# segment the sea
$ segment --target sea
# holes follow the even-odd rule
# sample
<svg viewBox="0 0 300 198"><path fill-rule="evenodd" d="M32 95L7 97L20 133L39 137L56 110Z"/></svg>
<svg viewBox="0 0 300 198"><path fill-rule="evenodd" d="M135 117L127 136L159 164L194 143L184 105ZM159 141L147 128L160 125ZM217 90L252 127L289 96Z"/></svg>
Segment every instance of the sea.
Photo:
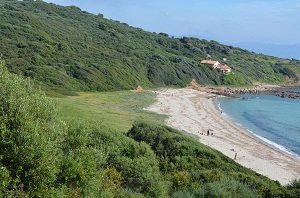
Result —
<svg viewBox="0 0 300 198"><path fill-rule="evenodd" d="M234 121L238 125L246 129L250 133L266 143L280 150L296 157L300 159L300 99L296 99L282 98L277 96L261 94L259 95L240 95L236 98L219 98L217 102L218 107L223 113L223 115ZM293 91L300 91L300 89L295 90Z"/></svg>

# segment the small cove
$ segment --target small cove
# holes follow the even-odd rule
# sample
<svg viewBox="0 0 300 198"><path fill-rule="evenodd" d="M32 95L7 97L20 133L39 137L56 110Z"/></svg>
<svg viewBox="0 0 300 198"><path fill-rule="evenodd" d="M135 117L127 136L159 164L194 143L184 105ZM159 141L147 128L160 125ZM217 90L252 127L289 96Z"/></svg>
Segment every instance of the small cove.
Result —
<svg viewBox="0 0 300 198"><path fill-rule="evenodd" d="M229 116L235 122L248 129L248 131L269 144L271 144L279 149L294 155L300 156L300 100L296 100L269 95L242 95L237 98L218 98L219 108L221 108L225 115Z"/></svg>

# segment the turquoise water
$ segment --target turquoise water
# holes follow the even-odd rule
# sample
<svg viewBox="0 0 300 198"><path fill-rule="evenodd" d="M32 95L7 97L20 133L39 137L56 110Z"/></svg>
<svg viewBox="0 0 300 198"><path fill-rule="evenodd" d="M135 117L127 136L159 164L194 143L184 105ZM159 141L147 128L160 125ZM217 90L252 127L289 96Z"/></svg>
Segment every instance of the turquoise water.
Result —
<svg viewBox="0 0 300 198"><path fill-rule="evenodd" d="M270 144L280 149L295 155L300 156L300 100L296 100L267 95L243 95L239 98L225 98L219 99L219 106L224 113L255 135Z"/></svg>

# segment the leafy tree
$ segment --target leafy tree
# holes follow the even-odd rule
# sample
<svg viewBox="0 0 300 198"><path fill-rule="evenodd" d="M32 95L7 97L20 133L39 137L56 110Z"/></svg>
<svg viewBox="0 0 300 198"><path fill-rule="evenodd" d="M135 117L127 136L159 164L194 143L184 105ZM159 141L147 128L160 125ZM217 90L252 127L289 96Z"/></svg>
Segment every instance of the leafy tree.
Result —
<svg viewBox="0 0 300 198"><path fill-rule="evenodd" d="M3 182L7 185L7 178L12 177L9 187L13 189L26 190L45 189L54 186L57 174L59 173L59 161L61 157L61 153L59 147L64 131L64 124L57 119L55 108L53 102L49 99L41 92L34 89L32 83L27 80L22 79L8 72L4 66L4 61L0 62L0 102L1 106L0 123L0 164L6 168L2 168L2 176L6 178Z"/></svg>

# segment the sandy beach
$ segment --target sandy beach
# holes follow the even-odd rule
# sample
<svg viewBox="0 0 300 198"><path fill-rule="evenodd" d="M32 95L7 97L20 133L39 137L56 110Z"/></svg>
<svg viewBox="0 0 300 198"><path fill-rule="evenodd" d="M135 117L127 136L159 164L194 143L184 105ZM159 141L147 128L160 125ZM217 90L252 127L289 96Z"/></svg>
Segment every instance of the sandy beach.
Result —
<svg viewBox="0 0 300 198"><path fill-rule="evenodd" d="M170 117L166 120L166 124L177 129L188 132L197 136L200 142L213 148L221 152L232 159L236 156L236 162L274 180L278 180L283 185L287 184L292 180L300 177L300 160L286 154L257 139L247 131L235 124L226 116L221 113L215 106L214 101L217 96L213 94L208 93L186 88L187 89L166 89L154 92L157 94L157 102L146 110L168 115ZM212 135L207 136L207 129L211 130Z"/></svg>

